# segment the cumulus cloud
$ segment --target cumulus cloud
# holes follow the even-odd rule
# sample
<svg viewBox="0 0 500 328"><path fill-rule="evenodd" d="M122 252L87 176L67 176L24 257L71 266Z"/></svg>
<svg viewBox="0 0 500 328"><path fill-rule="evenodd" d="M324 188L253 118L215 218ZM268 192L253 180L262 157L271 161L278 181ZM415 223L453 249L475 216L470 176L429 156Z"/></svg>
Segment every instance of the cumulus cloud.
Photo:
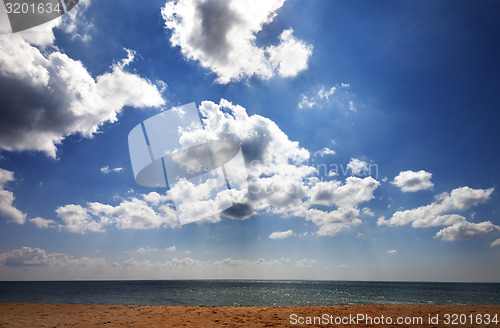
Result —
<svg viewBox="0 0 500 328"><path fill-rule="evenodd" d="M283 215L299 215L305 213L304 200L308 187L304 178L315 173L316 169L304 164L311 154L305 149L300 147L298 142L291 141L285 133L271 120L259 115L248 115L244 108L222 99L219 105L209 101L203 101L199 108L205 128L206 137L213 140L224 139L233 140L240 143L249 177L249 191L246 206L240 206L242 218L248 217L249 212L264 210ZM230 209L232 218L239 216L236 210Z"/></svg>
<svg viewBox="0 0 500 328"><path fill-rule="evenodd" d="M347 170L351 170L352 175L362 175L367 174L368 170L368 164L365 162L355 158L351 158L350 162L347 165Z"/></svg>
<svg viewBox="0 0 500 328"><path fill-rule="evenodd" d="M474 189L467 187L454 188L451 193L444 193L438 196L436 201L429 205L423 206L411 210L397 211L388 221L382 216L377 222L378 225L405 225L411 223L413 227L418 228L441 226L449 226L436 233L435 238L439 237L443 240L450 241L481 237L498 232L500 228L489 221L474 223L468 222L464 216L449 212L465 210L476 205L487 201L495 188L483 189Z"/></svg>
<svg viewBox="0 0 500 328"><path fill-rule="evenodd" d="M46 266L57 267L85 266L94 265L101 265L105 263L105 258L86 258L88 257L77 258L71 257L65 254L59 253L48 253L44 250L39 248L23 247L22 248L8 252L0 253L0 266L7 267L42 267Z"/></svg>
<svg viewBox="0 0 500 328"><path fill-rule="evenodd" d="M309 203L312 205L337 206L337 210L326 211L315 209L309 209L306 215L306 220L311 221L319 226L318 235L326 236L327 235L331 236L336 234L343 230L355 227L361 224L359 217L360 211L357 206L361 203L366 202L373 198L373 192L379 187L379 182L371 177L367 177L363 179L356 177L348 177L344 185L337 181L333 181L319 182L312 186L309 192Z"/></svg>
<svg viewBox="0 0 500 328"><path fill-rule="evenodd" d="M359 214L359 210L357 208L349 207L342 207L340 208L329 212L315 209L311 209L307 212L306 219L314 223L319 226L318 235L323 236L332 236L340 232L340 231L355 227L361 224L361 220L358 218Z"/></svg>
<svg viewBox="0 0 500 328"><path fill-rule="evenodd" d="M223 99L218 104L210 101L202 101L199 109L205 130L195 129L183 131L180 137L180 143L189 145L198 143L202 140L232 140L240 144L248 177L248 195L219 215L235 219L245 219L257 213L269 213L285 217L303 217L317 224L321 235L332 235L340 231L360 224L358 205L373 198L373 193L380 183L372 178L348 177L344 183L337 181L322 182L313 176L319 171L306 163L311 154L296 142L291 140L272 120L259 115L248 115L246 109ZM101 231L108 226L123 229L141 229L177 226L176 212L172 208L172 199L170 191L163 195L154 192L124 200L119 206L112 206L100 203L90 203L80 209L70 205L61 207L58 213L67 229L74 232ZM198 188L192 188L181 195L191 199L204 199L208 190L203 184ZM199 202L189 211L205 211L210 202ZM311 207L316 205L335 206L335 210L323 212ZM234 198L228 197L220 192L216 201L234 202ZM210 219L215 223L221 219L218 215ZM61 212L68 208L69 213ZM78 213L74 219L76 208ZM183 184L179 184L180 191Z"/></svg>
<svg viewBox="0 0 500 328"><path fill-rule="evenodd" d="M26 218L26 214L18 209L13 205L15 198L13 192L9 191L5 189L5 185L10 182L15 181L14 174L13 172L6 170L0 168L0 216L6 218L10 221L19 224L25 223Z"/></svg>
<svg viewBox="0 0 500 328"><path fill-rule="evenodd" d="M223 99L219 105L209 102L203 102L200 109L209 139L228 139L237 141L241 144L249 175L249 191L246 210L250 208L256 211L264 211L285 216L303 216L320 226L319 235L332 235L343 229L360 224L358 205L371 199L374 191L379 185L378 181L370 177L362 179L357 177L348 177L344 185L339 181L320 182L310 178L318 170L303 163L309 158L309 153L306 149L300 148L297 142L290 141L286 135L273 121L258 115L249 116L243 107L232 104ZM336 206L338 209L332 212L326 212L310 209L312 205Z"/></svg>
<svg viewBox="0 0 500 328"><path fill-rule="evenodd" d="M344 184L336 180L319 182L312 186L309 192L310 198L310 203L316 205L330 206L334 205L338 207L354 207L363 202L368 201L373 198L373 193L378 187L380 183L372 177L367 177L362 179L357 177L348 177Z"/></svg>
<svg viewBox="0 0 500 328"><path fill-rule="evenodd" d="M294 235L294 233L292 230L289 230L285 231L280 231L271 233L269 236L270 239L284 239L286 238Z"/></svg>
<svg viewBox="0 0 500 328"><path fill-rule="evenodd" d="M464 210L480 203L484 203L488 200L494 189L474 189L467 187L462 187L452 190L451 194L445 193L438 196L437 200L429 205L420 207L410 210L396 212L389 220L379 220L379 225L383 224L392 225L403 225L411 223L413 227L419 228L444 225L451 225L457 223L466 221L465 217L457 214L445 214L451 211Z"/></svg>
<svg viewBox="0 0 500 328"><path fill-rule="evenodd" d="M169 198L153 192L145 195L141 198L133 197L123 200L119 205L114 206L97 202L89 203L84 207L80 205L71 204L60 207L56 209L57 216L63 221L59 227L74 233L97 232L104 232L107 227L113 227L119 229L150 229L164 227L174 227L178 225L178 221L175 211L172 207L171 203L161 199L162 197Z"/></svg>
<svg viewBox="0 0 500 328"><path fill-rule="evenodd" d="M389 250L385 253L390 254L396 254L398 251L395 249L391 249L393 250Z"/></svg>
<svg viewBox="0 0 500 328"><path fill-rule="evenodd" d="M491 221L486 221L478 223L473 223L465 221L463 222L458 222L454 224L443 229L436 233L435 238L441 238L442 240L449 241L462 240L489 236L500 232L500 226L494 225Z"/></svg>
<svg viewBox="0 0 500 328"><path fill-rule="evenodd" d="M39 228L42 229L46 229L50 227L54 227L56 226L56 222L54 220L39 218L41 217L36 217L29 220L29 221L34 224Z"/></svg>
<svg viewBox="0 0 500 328"><path fill-rule="evenodd" d="M263 26L272 22L279 8L284 4L284 0L177 0L167 2L162 9L162 16L165 21L165 27L171 31L171 42L173 46L178 46L184 56L188 59L198 61L202 66L211 70L217 75L217 82L226 83L254 76L267 79L277 74L282 77L293 77L308 67L308 60L312 53L312 46L296 38L293 34L293 28L285 29L280 35L278 44L262 47L256 45L257 33L262 30Z"/></svg>
<svg viewBox="0 0 500 328"><path fill-rule="evenodd" d="M498 239L497 239L490 244L491 247L498 246L500 246L500 238Z"/></svg>
<svg viewBox="0 0 500 328"><path fill-rule="evenodd" d="M65 137L74 134L79 134L85 137L92 137L104 123L117 122L117 116L125 106L141 108L159 106L165 103L156 87L149 81L126 71L126 66L134 59L134 51L127 50L127 57L111 66L110 71L94 78L89 73L81 62L72 59L60 51L43 51L33 46L20 34L0 35L0 97L2 101L2 111L0 115L0 149L15 151L31 150L42 151L55 158L57 147Z"/></svg>
<svg viewBox="0 0 500 328"><path fill-rule="evenodd" d="M409 170L407 171L403 171L398 174L391 183L397 186L404 192L415 192L417 191L431 189L434 185L431 181L432 174L423 170L417 172Z"/></svg>
<svg viewBox="0 0 500 328"><path fill-rule="evenodd" d="M335 151L327 147L322 148L324 149L319 150L314 153L314 156L318 156L322 157L331 156L335 155Z"/></svg>
<svg viewBox="0 0 500 328"><path fill-rule="evenodd" d="M370 208L366 207L364 207L362 211L363 214L369 216L373 217L374 215L375 217L375 214Z"/></svg>
<svg viewBox="0 0 500 328"><path fill-rule="evenodd" d="M315 108L319 109L324 108L334 108L342 110L346 112L354 112L358 110L355 104L357 98L356 94L352 92L350 84L342 83L329 87L322 86L318 89L314 89L301 95L300 100L298 104L298 108L304 110L309 110Z"/></svg>

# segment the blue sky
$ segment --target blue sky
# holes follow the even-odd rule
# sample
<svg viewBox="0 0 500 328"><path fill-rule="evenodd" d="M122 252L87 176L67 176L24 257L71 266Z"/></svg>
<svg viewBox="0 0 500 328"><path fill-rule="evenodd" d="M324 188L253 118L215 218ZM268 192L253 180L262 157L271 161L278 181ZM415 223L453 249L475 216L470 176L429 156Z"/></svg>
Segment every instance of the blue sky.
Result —
<svg viewBox="0 0 500 328"><path fill-rule="evenodd" d="M500 270L499 143L499 122L500 50L499 1L248 1L197 1L101 2L86 0L62 18L30 31L0 36L0 132L0 280L237 278L363 280L498 281ZM228 135L241 143L247 165L255 155L263 159L259 169L249 171L259 186L269 184L279 189L278 193L256 196L244 202L252 215L219 216L201 224L178 225L175 213L160 206L174 207L165 189L140 187L134 180L126 139L132 127L164 110L195 101L210 133ZM230 113L225 126L209 117ZM238 120L234 113L242 108L248 118ZM280 193L289 184L301 191ZM324 167L337 172L329 177Z"/></svg>

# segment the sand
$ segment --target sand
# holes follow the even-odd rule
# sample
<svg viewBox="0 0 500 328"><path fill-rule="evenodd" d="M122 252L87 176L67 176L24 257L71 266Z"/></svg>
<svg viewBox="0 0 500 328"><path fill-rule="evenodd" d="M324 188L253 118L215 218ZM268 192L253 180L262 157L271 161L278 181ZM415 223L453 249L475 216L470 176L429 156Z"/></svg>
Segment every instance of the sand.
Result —
<svg viewBox="0 0 500 328"><path fill-rule="evenodd" d="M412 327L500 327L500 306L418 305L374 305L350 306L240 307L148 306L100 305L32 304L28 303L0 303L0 327L163 327L267 327ZM478 324L479 318L486 318L487 313L492 321L497 314L498 323ZM396 324L397 317L409 317L415 323L407 324ZM348 320L359 315L370 316L371 318L356 322ZM324 320L322 325L317 318L316 325L298 324L303 321L313 323L315 316ZM448 314L451 321L456 316L456 325L444 325ZM345 324L335 325L335 318L345 321ZM437 318L438 322L429 324L429 315L433 318ZM388 317L394 320L393 324L387 325ZM460 320L466 320L468 324L460 325ZM423 324L417 322L420 316ZM365 320L372 320L371 324Z"/></svg>

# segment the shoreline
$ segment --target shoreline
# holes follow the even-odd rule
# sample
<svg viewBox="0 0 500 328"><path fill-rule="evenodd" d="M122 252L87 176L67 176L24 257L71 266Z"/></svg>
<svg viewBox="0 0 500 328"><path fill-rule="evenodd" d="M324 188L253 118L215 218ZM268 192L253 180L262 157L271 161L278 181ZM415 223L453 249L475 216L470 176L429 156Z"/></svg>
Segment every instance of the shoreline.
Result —
<svg viewBox="0 0 500 328"><path fill-rule="evenodd" d="M432 305L422 304L380 305L318 306L157 306L117 305L88 305L25 303L0 303L0 327L148 327L290 327L340 326L349 327L493 327L500 326L500 305ZM489 315L490 324L484 323ZM495 317L499 321L495 324ZM401 325L397 322L401 318ZM456 324L451 323L455 319Z"/></svg>

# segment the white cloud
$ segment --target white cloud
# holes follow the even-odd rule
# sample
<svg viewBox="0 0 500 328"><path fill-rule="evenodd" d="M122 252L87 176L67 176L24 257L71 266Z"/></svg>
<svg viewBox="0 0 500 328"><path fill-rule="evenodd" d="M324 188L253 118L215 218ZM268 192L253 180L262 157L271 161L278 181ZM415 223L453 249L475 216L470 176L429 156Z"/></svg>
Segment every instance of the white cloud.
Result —
<svg viewBox="0 0 500 328"><path fill-rule="evenodd" d="M279 75L282 77L294 77L300 72L308 68L308 60L312 53L313 47L297 39L293 35L294 29L290 28L283 31L279 37L280 41L279 45L266 47L266 52L269 56L269 60L272 67L277 70Z"/></svg>
<svg viewBox="0 0 500 328"><path fill-rule="evenodd" d="M379 186L379 182L372 178L348 177L344 183L338 181L320 182L315 176L317 169L306 164L310 154L296 142L291 140L272 120L258 115L248 115L244 108L222 99L219 104L209 101L203 101L199 108L205 130L185 130L180 137L180 143L192 144L202 136L212 140L232 140L240 144L245 161L249 187L246 199L224 211L219 215L235 219L245 219L256 213L270 213L284 217L297 216L312 221L320 227L318 233L322 235L332 235L340 231L360 224L358 204L372 199L374 190ZM173 227L177 225L176 212L171 208L172 201L169 193L162 195L154 192L145 195L129 198L116 207L100 203L89 203L82 209L76 224L70 224L72 232L100 231L108 227L115 227L121 229L143 229L165 227ZM204 200L207 192L204 185L199 188L189 189L193 192L185 197ZM338 207L333 211L311 210L313 205L334 206ZM207 202L200 202L200 206L193 206L189 211L205 211L207 206L212 206ZM222 197L217 201L232 201L231 197L226 197L221 192ZM217 222L221 217L215 216L211 222ZM65 218L64 212L60 217Z"/></svg>
<svg viewBox="0 0 500 328"><path fill-rule="evenodd" d="M85 233L86 231L99 232L103 232L104 228L103 227L105 223L99 220L95 220L88 214L86 209L79 205L70 204L56 209L57 216L63 221L63 227L69 231L75 233Z"/></svg>
<svg viewBox="0 0 500 328"><path fill-rule="evenodd" d="M6 170L0 168L0 216L8 219L12 222L19 224L24 224L26 219L26 214L16 208L13 204L15 200L14 194L11 191L5 190L5 185L9 182L15 181L14 174L13 172Z"/></svg>
<svg viewBox="0 0 500 328"><path fill-rule="evenodd" d="M0 266L7 267L39 267L50 266L54 267L61 266L69 267L96 265L101 265L105 263L105 258L95 258L91 259L86 257L78 258L71 257L61 253L48 253L40 248L22 247L22 248L8 252L0 253Z"/></svg>
<svg viewBox="0 0 500 328"><path fill-rule="evenodd" d="M329 170L327 174L328 178L329 177L337 176L339 174L334 170Z"/></svg>
<svg viewBox="0 0 500 328"><path fill-rule="evenodd" d="M457 214L447 214L450 212L464 210L476 205L487 201L495 188L483 189L474 189L467 187L462 187L452 190L451 194L445 193L438 196L436 201L427 206L423 206L410 210L396 212L388 221L384 217L378 218L377 225L405 225L411 223L413 227L420 228L438 226L448 226L436 233L435 237L447 241L451 241L481 237L500 232L500 227L495 225L489 221L474 223L468 222L464 216Z"/></svg>
<svg viewBox="0 0 500 328"><path fill-rule="evenodd" d="M497 239L490 244L491 247L498 246L500 246L500 238L498 239Z"/></svg>
<svg viewBox="0 0 500 328"><path fill-rule="evenodd" d="M469 239L474 238L485 237L494 234L500 233L500 226L495 225L489 221L479 222L481 223L462 222L458 222L454 224L443 229L436 233L435 238L440 238L446 241L452 241Z"/></svg>
<svg viewBox="0 0 500 328"><path fill-rule="evenodd" d="M379 182L371 177L367 177L363 179L356 177L348 177L343 185L338 181L333 181L319 182L312 186L309 191L309 205L337 206L337 210L326 211L315 209L309 209L306 214L306 219L316 224L319 228L317 234L323 236L332 236L343 230L349 229L360 225L362 221L359 218L360 211L357 207L361 203L368 201L373 198L373 192L379 187Z"/></svg>
<svg viewBox="0 0 500 328"><path fill-rule="evenodd" d="M435 185L431 181L432 174L423 170L417 172L409 170L407 171L403 171L398 174L391 183L397 186L404 192L415 192L417 191L430 189Z"/></svg>
<svg viewBox="0 0 500 328"><path fill-rule="evenodd" d="M451 194L445 193L441 194L436 201L429 205L420 207L410 210L396 212L389 220L379 220L379 225L385 224L390 225L403 225L411 223L413 227L419 228L444 225L450 225L461 222L467 221L463 216L456 214L444 214L455 210L464 210L480 203L487 202L494 188L486 189L474 189L467 187L463 187L452 190Z"/></svg>
<svg viewBox="0 0 500 328"><path fill-rule="evenodd" d="M85 18L84 14L90 5L91 1L89 0L79 0L78 5L64 15L41 25L16 33L29 43L40 47L44 49L52 45L55 40L55 36L53 32L55 28L62 30L66 33L71 34L73 38L78 38L84 41L90 40L90 35L88 34L93 27L91 23Z"/></svg>
<svg viewBox="0 0 500 328"><path fill-rule="evenodd" d="M351 158L350 162L347 165L347 170L351 170L352 175L363 175L367 174L368 170L368 164L365 162L355 158Z"/></svg>
<svg viewBox="0 0 500 328"><path fill-rule="evenodd" d="M120 279L127 280L156 280L165 278L174 279L304 279L304 274L311 275L319 279L327 279L333 275L345 271L344 279L347 279L354 274L361 271L372 272L374 268L383 269L381 265L374 265L370 263L360 266L355 263L344 262L332 263L323 263L313 258L288 258L284 257L270 258L230 258L226 257L210 259L185 256L153 260L158 256L153 256L149 259L126 258L122 260L115 260L94 255L88 257L82 256L74 256L68 253L40 249L35 246L29 246L0 253L0 270L3 280L88 280ZM361 280L367 277L356 277ZM380 277L385 276L383 271Z"/></svg>
<svg viewBox="0 0 500 328"><path fill-rule="evenodd" d="M142 247L136 250L135 252L140 253L145 253L162 251L162 249L156 248L152 248L148 246L146 247ZM166 251L170 252L174 252L176 251L176 247L175 245L164 249Z"/></svg>
<svg viewBox="0 0 500 328"><path fill-rule="evenodd" d="M42 51L31 45L23 34L0 35L0 97L2 101L2 111L0 115L0 149L15 151L31 150L42 151L55 158L57 147L68 135L79 134L85 137L92 137L104 123L117 121L117 116L126 105L139 108L160 106L165 103L157 89L151 82L125 70L126 66L134 57L134 53L128 50L128 57L113 65L110 71L94 79L81 62L72 59L58 50Z"/></svg>
<svg viewBox="0 0 500 328"><path fill-rule="evenodd" d="M304 178L315 173L317 169L302 164L310 157L309 153L306 149L299 147L298 142L290 141L287 135L270 119L257 115L249 116L244 108L222 99L219 104L207 101L202 102L200 108L207 138L212 139L233 140L240 143L249 177L249 191L247 205L224 212L232 217L247 217L256 211L264 210L283 215L299 215L305 213L304 200L308 187Z"/></svg>
<svg viewBox="0 0 500 328"><path fill-rule="evenodd" d="M312 268L313 266L317 261L314 259L305 258L297 261L296 260L295 267L300 268Z"/></svg>
<svg viewBox="0 0 500 328"><path fill-rule="evenodd" d="M398 251L396 249L392 249L390 250L389 250L385 253L390 254L396 254Z"/></svg>
<svg viewBox="0 0 500 328"><path fill-rule="evenodd" d="M362 211L364 215L371 216L371 217L375 216L374 212L369 208L368 207L364 207Z"/></svg>
<svg viewBox="0 0 500 328"><path fill-rule="evenodd" d="M346 83L342 83L329 87L321 86L319 89L317 88L311 90L300 96L300 100L298 104L298 109L309 110L315 108L321 109L326 107L339 109L346 112L350 112L357 111L355 103L357 95L351 91L351 85Z"/></svg>
<svg viewBox="0 0 500 328"><path fill-rule="evenodd" d="M88 212L102 222L110 222L120 229L145 229L158 228L163 226L168 227L172 227L177 226L178 222L175 212L171 207L165 204L157 206L152 205L141 199L132 197L123 201L118 206L111 206L95 202L88 204Z"/></svg>
<svg viewBox="0 0 500 328"><path fill-rule="evenodd" d="M337 87L336 86L332 86L330 89L326 90L325 89L324 85L318 92L318 97L319 95L320 99L324 99L327 101L329 100L330 96L334 94L337 89Z"/></svg>
<svg viewBox="0 0 500 328"><path fill-rule="evenodd" d="M299 102L298 107L300 109L311 109L317 105L317 104L314 100L314 98L307 97L306 95L302 95L301 97L301 101Z"/></svg>
<svg viewBox="0 0 500 328"><path fill-rule="evenodd" d="M49 228L50 227L54 227L56 226L56 222L54 220L44 219L39 217L35 217L35 218L28 220L32 223L35 224L38 228L45 229Z"/></svg>
<svg viewBox="0 0 500 328"><path fill-rule="evenodd" d="M109 166L105 166L100 169L100 172L104 174L117 173L124 171L124 168L120 167L113 168L109 168Z"/></svg>
<svg viewBox="0 0 500 328"><path fill-rule="evenodd" d="M90 6L91 0L79 0L78 5L62 16L62 21L59 27L61 29L65 32L72 35L73 39L79 39L85 42L91 40L91 37L90 33L94 26L83 14L87 9Z"/></svg>
<svg viewBox="0 0 500 328"><path fill-rule="evenodd" d="M294 235L294 233L292 230L289 230L285 231L280 231L271 233L269 236L270 239L284 239L286 238Z"/></svg>
<svg viewBox="0 0 500 328"><path fill-rule="evenodd" d="M171 42L173 46L179 46L182 53L187 59L196 60L204 67L213 71L217 76L217 82L226 83L247 78L254 76L265 79L270 78L277 73L283 77L293 77L308 67L307 62L312 53L312 46L294 37L292 28L283 30L279 37L279 44L266 47L260 47L256 45L256 35L266 25L273 21L277 11L283 4L285 0L179 0L166 3L162 10L162 16L165 21L166 28L172 30Z"/></svg>
<svg viewBox="0 0 500 328"><path fill-rule="evenodd" d="M324 147L323 149L319 150L314 153L314 156L321 156L319 157L331 156L335 155L335 151L328 148L329 147Z"/></svg>
<svg viewBox="0 0 500 328"><path fill-rule="evenodd" d="M340 232L340 231L355 227L361 224L361 220L358 218L359 214L359 210L352 207L340 207L342 208L328 212L315 209L309 209L305 218L319 226L318 235L323 236L332 236Z"/></svg>
<svg viewBox="0 0 500 328"><path fill-rule="evenodd" d="M379 182L370 176L362 179L357 177L347 177L344 185L339 181L334 180L330 181L319 182L312 186L309 192L311 204L317 205L330 206L334 205L338 207L354 207L373 198L373 192L379 187Z"/></svg>
<svg viewBox="0 0 500 328"><path fill-rule="evenodd" d="M136 250L137 253L143 253L156 252L160 250L161 249L156 248L152 248L148 246L146 247L142 247Z"/></svg>
<svg viewBox="0 0 500 328"><path fill-rule="evenodd" d="M124 200L119 205L114 206L97 202L88 203L86 207L71 204L59 207L56 211L58 216L63 222L60 227L74 233L84 233L88 231L95 232L104 232L107 226L119 229L136 229L140 230L164 227L174 227L178 225L177 216L170 203L155 203L155 197L148 194L142 199L134 197Z"/></svg>

